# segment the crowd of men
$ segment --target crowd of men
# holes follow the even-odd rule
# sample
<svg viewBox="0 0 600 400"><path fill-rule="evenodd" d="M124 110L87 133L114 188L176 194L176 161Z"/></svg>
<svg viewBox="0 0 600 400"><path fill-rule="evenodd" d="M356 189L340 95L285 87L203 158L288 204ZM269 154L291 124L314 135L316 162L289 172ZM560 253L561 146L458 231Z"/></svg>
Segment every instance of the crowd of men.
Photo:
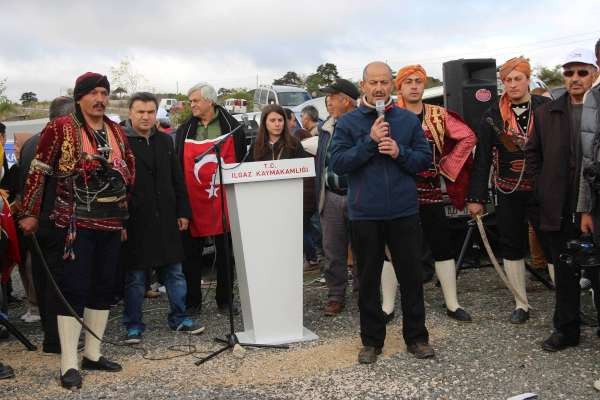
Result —
<svg viewBox="0 0 600 400"><path fill-rule="evenodd" d="M365 66L360 88L341 78L323 89L330 117L320 124L317 110L310 105L301 111L301 127L296 127L295 114L271 105L268 111L286 116L278 126L291 131L307 151L298 154L315 156L316 178L305 186L304 247L306 269L320 268L316 248L321 246L326 260L323 270L328 292L323 315L334 316L344 311L351 264L353 292L358 294L362 347L358 355L358 363L375 363L385 343L386 325L394 318L395 293L400 289L403 337L409 352L419 359L435 357L426 326L421 257L424 241L431 251L449 319L470 323L473 317L458 302L455 258L450 223L444 212L445 193L457 209L467 208L474 219L482 219L488 202L494 202L499 238L498 252L515 305L509 322L523 325L529 318L525 263L528 247L528 226L535 230L557 292L552 334L543 341L542 348L552 353L580 343L580 280L582 269L567 242L588 233L598 243L600 164L600 40L594 50L576 49L567 54L561 67L566 92L554 100L530 93L531 68L527 59L519 57L508 60L498 68L505 92L481 117L481 125L471 128L454 111L422 102L428 74L420 65L407 65L394 74L387 64L377 61ZM142 308L150 274L155 271L169 298L168 326L174 331L199 334L205 327L190 317L202 307L201 279L206 260L202 253L206 243L214 243L217 275L216 300L219 311L238 313L233 301L232 282L227 278L225 250L232 238L217 217L212 217L219 194L212 169L200 171L195 161L204 144L234 130L222 157L228 162L244 162L256 156L256 151L248 151L244 128L218 103L215 88L203 82L187 91L193 115L171 137L157 129L158 98L147 92L136 93L129 99L129 118L120 126L105 115L111 86L104 75L88 72L76 79L73 98L60 97L51 103L49 125L18 148L18 172L3 202L10 203L23 245L14 260L31 258L30 275L44 335L43 352L60 354L60 382L64 388L79 388L83 384L80 369L119 372L122 366L102 355L101 344L116 288L122 288L124 303L123 321L126 343L141 343L145 329ZM594 288L596 308L600 310L598 270L588 269L584 272ZM284 132L279 139L266 135L275 160L278 140L289 140ZM54 290L44 272L46 265L67 302ZM82 325L86 330L81 363L77 353ZM0 364L0 377L14 376L10 367ZM194 187L200 180L208 186Z"/></svg>

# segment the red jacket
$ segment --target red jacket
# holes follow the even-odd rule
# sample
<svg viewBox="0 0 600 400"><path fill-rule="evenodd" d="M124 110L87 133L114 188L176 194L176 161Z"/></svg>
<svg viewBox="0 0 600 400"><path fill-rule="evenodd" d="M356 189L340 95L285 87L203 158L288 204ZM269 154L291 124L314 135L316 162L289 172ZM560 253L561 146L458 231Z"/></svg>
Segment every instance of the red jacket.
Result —
<svg viewBox="0 0 600 400"><path fill-rule="evenodd" d="M466 203L465 199L468 191L472 158L472 152L477 142L477 138L475 134L467 125L458 114L434 105L424 104L424 116L422 126L424 130L429 132L434 139L437 152L442 155L440 161L436 160L437 168L445 180L447 192L453 205L459 209L463 209Z"/></svg>
<svg viewBox="0 0 600 400"><path fill-rule="evenodd" d="M13 266L21 262L20 257L19 244L14 221L7 200L0 196L0 202L2 203L0 207L1 211L0 212L0 240L7 240L8 242L7 248L5 252L2 256L1 282L4 283L8 282Z"/></svg>
<svg viewBox="0 0 600 400"><path fill-rule="evenodd" d="M72 178L82 166L82 157L84 126L75 114L57 118L49 122L42 132L41 138L24 188L22 204L24 216L39 216L42 200L44 186L47 176L55 176L57 180L57 195L54 209L51 216L59 227L68 227L73 213ZM122 127L105 116L104 121L105 125L113 134L118 146L127 170L124 175L127 185L133 185L135 174L135 161ZM122 228L122 220L77 219L77 227L101 230L118 230Z"/></svg>

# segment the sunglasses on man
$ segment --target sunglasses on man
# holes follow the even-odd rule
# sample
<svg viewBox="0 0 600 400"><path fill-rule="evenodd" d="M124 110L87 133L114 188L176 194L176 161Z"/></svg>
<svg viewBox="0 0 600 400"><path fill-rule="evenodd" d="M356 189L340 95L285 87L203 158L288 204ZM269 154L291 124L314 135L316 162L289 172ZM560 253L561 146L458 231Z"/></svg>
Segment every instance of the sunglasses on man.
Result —
<svg viewBox="0 0 600 400"><path fill-rule="evenodd" d="M576 72L579 77L585 77L589 75L590 73L590 71L586 69L579 69L577 70L567 70L563 71L563 76L568 78L573 77Z"/></svg>

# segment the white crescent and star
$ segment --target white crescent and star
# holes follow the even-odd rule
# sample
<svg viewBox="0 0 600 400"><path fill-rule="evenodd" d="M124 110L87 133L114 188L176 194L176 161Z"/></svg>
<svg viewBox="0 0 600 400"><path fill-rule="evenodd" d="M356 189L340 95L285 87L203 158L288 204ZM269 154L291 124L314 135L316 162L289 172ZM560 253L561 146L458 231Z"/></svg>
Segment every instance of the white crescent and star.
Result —
<svg viewBox="0 0 600 400"><path fill-rule="evenodd" d="M202 183L201 182L199 174L201 168L205 165L211 163L217 163L217 158L215 154L208 154L200 160L194 163L194 176L198 183ZM216 171L212 176L210 188L206 189L209 198L217 197L218 193L217 193L219 188L215 185L216 181ZM220 162L224 163L223 157Z"/></svg>

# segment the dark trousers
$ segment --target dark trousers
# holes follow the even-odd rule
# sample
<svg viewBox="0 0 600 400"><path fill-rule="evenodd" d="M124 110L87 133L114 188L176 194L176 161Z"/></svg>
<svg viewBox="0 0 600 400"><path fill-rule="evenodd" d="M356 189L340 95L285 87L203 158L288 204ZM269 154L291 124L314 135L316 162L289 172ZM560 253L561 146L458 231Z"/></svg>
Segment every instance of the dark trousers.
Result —
<svg viewBox="0 0 600 400"><path fill-rule="evenodd" d="M435 261L443 261L455 258L455 249L453 245L454 241L452 237L452 233L449 221L445 214L444 208L443 204L429 204L425 205L421 205L419 213L422 227L424 240L429 246Z"/></svg>
<svg viewBox="0 0 600 400"><path fill-rule="evenodd" d="M64 273L61 285L61 289L65 297L79 316L83 316L84 308L99 310L109 310L113 299L114 288L121 244L121 231L103 231L87 229L78 229L74 245L75 259L64 261ZM69 312L63 307L57 314L69 316Z"/></svg>
<svg viewBox="0 0 600 400"><path fill-rule="evenodd" d="M316 244L314 240L315 236L316 236L315 229L312 222L312 215L303 215L303 250L306 261L317 261Z"/></svg>
<svg viewBox="0 0 600 400"><path fill-rule="evenodd" d="M231 279L227 279L227 266L225 252L225 243L226 239L229 247L230 264L233 268L234 263L233 252L230 234L220 235L214 236L214 242L216 254L216 260L214 260L216 271L216 281L215 298L217 305L222 306L228 305L231 294L233 281L233 274ZM213 264L205 265L203 267L209 267ZM230 281L228 286L228 280Z"/></svg>
<svg viewBox="0 0 600 400"><path fill-rule="evenodd" d="M32 256L32 271L33 283L36 291L42 329L44 334L43 347L44 351L60 351L60 344L58 335L57 322L56 316L62 304L54 288L51 283L43 266L41 257L34 247L31 239L27 239L29 243ZM56 228L53 222L40 220L39 228L36 234L36 238L43 253L44 258L54 279L60 287L63 279L63 255L66 232L64 229Z"/></svg>
<svg viewBox="0 0 600 400"><path fill-rule="evenodd" d="M498 204L495 209L497 226L500 238L500 253L503 258L510 260L518 260L524 258L528 251L528 220L538 236L543 251L547 256L551 251L549 244L539 232L539 209L534 199L533 193L525 191L517 191L511 194L506 195L498 192Z"/></svg>
<svg viewBox="0 0 600 400"><path fill-rule="evenodd" d="M546 242L550 245L551 259L555 267L555 307L553 319L554 329L570 338L579 338L580 332L580 299L581 291L579 283L581 274L580 267L572 264L568 264L560 260L560 254L565 252L566 241L580 237L579 226L575 223L571 222L570 218L565 217L565 221L560 231L552 232L543 232L542 236Z"/></svg>
<svg viewBox="0 0 600 400"><path fill-rule="evenodd" d="M202 252L205 242L205 238L200 237L196 238L190 236L188 231L183 231L182 236L185 254L185 259L182 265L188 289L186 300L188 307L200 308L202 304L202 291L201 287L202 269L210 267L214 261L216 272L217 283L216 281L215 300L219 306L224 306L228 304L231 294L233 279L228 286L227 282L227 277L225 251L224 246L226 237L229 242L229 247L232 267L233 265L233 256L230 235L218 235L214 237L215 252L216 258L205 263L212 263L206 266L202 256Z"/></svg>
<svg viewBox="0 0 600 400"><path fill-rule="evenodd" d="M350 222L352 246L360 280L358 305L360 312L361 340L364 346L382 347L385 341L386 331L385 317L381 307L380 285L385 245L389 247L393 261L394 269L399 282L403 324L403 337L407 345L419 342L428 342L428 332L425 326L425 313L422 282L421 257L422 234L418 215L390 220L359 220Z"/></svg>

